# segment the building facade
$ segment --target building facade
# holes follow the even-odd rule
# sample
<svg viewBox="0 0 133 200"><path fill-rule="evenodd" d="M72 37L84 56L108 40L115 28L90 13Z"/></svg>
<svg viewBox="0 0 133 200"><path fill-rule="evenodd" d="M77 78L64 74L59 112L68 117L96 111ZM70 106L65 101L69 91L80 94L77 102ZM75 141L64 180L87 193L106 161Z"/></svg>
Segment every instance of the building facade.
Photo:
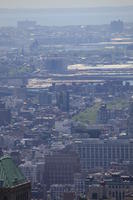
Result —
<svg viewBox="0 0 133 200"><path fill-rule="evenodd" d="M115 138L111 139L104 139L106 140L100 139L90 138L88 139L84 139L77 141L75 141L74 146L74 148L78 153L80 157L80 162L82 171L94 170L107 169L109 168L112 162L118 162L122 164L124 162L129 161L127 162L132 162L133 160L133 140L127 139L119 139Z"/></svg>
<svg viewBox="0 0 133 200"><path fill-rule="evenodd" d="M45 165L44 179L45 183L49 189L50 185L57 184L73 184L74 182L74 174L80 172L80 163L79 158L76 153L71 151L65 150L66 151L61 151L53 153L52 155L48 155L46 158Z"/></svg>
<svg viewBox="0 0 133 200"><path fill-rule="evenodd" d="M105 199L112 200L126 200L129 195L133 190L133 177L123 176L121 176L121 175L117 173L115 174L106 175L103 179L103 181L94 180L90 182L90 183L88 186L88 200L95 200L93 199L101 200Z"/></svg>

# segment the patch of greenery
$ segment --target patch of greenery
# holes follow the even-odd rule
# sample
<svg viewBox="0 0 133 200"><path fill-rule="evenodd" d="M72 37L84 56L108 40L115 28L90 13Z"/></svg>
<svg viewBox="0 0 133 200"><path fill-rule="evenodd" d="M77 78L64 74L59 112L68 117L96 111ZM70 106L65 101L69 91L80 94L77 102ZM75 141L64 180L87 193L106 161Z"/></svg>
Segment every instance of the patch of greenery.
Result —
<svg viewBox="0 0 133 200"><path fill-rule="evenodd" d="M86 123L95 124L96 122L97 117L97 113L101 105L101 103L97 102L91 107L86 109L85 111L81 112L77 115L72 118L76 121L78 121L82 123ZM111 102L107 103L107 108L111 110L116 109L123 109L127 108L129 104L128 103L125 99L117 99Z"/></svg>
<svg viewBox="0 0 133 200"><path fill-rule="evenodd" d="M91 107L86 109L84 112L81 112L77 115L73 117L75 118L72 118L76 121L79 121L83 123L88 123L89 121L90 124L94 124L96 121L97 115L97 111L98 111L100 107L100 103L95 103L94 106Z"/></svg>
<svg viewBox="0 0 133 200"><path fill-rule="evenodd" d="M129 104L128 101L127 101L124 99L118 99L116 100L111 102L107 104L108 109L112 109L110 110L115 109L126 109L124 108L128 107Z"/></svg>

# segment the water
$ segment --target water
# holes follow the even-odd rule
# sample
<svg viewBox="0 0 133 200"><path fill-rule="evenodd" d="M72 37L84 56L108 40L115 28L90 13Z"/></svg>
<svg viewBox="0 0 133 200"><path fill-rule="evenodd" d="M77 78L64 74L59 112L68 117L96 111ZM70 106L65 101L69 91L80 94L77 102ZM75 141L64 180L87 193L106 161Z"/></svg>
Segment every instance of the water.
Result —
<svg viewBox="0 0 133 200"><path fill-rule="evenodd" d="M121 9L123 10L118 9L112 10L114 9L103 9L105 10L100 9L96 9L90 10L92 9L87 9L80 11L80 9L76 11L72 11L66 10L63 12L60 10L46 10L48 11L42 10L19 10L21 11L15 10L1 10L0 13L0 26L16 26L17 22L17 21L26 20L33 20L37 21L38 24L48 26L56 26L77 25L97 25L106 24L110 23L110 21L118 19L120 19L126 22L133 22L133 8L128 8L130 9Z"/></svg>

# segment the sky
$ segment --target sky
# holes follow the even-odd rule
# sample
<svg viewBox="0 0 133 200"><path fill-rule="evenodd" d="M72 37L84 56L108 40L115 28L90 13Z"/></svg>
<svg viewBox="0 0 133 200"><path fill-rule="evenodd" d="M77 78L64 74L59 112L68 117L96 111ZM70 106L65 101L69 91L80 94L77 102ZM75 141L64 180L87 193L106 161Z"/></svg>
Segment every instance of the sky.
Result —
<svg viewBox="0 0 133 200"><path fill-rule="evenodd" d="M93 7L98 6L96 7L103 6L124 6L133 5L133 0L0 0L0 8L61 8L59 7L63 8L78 7Z"/></svg>

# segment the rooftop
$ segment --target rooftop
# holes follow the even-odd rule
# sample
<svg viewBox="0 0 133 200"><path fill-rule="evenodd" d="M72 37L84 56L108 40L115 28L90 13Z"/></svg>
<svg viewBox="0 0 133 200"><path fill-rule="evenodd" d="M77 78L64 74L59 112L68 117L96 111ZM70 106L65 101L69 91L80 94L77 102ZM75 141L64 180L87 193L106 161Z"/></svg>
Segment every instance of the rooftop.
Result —
<svg viewBox="0 0 133 200"><path fill-rule="evenodd" d="M1 158L0 159L0 184L1 182L0 187L6 187L4 188L13 187L17 185L22 184L26 182L26 180L22 173L21 172L16 166L13 161L10 157L3 157Z"/></svg>

